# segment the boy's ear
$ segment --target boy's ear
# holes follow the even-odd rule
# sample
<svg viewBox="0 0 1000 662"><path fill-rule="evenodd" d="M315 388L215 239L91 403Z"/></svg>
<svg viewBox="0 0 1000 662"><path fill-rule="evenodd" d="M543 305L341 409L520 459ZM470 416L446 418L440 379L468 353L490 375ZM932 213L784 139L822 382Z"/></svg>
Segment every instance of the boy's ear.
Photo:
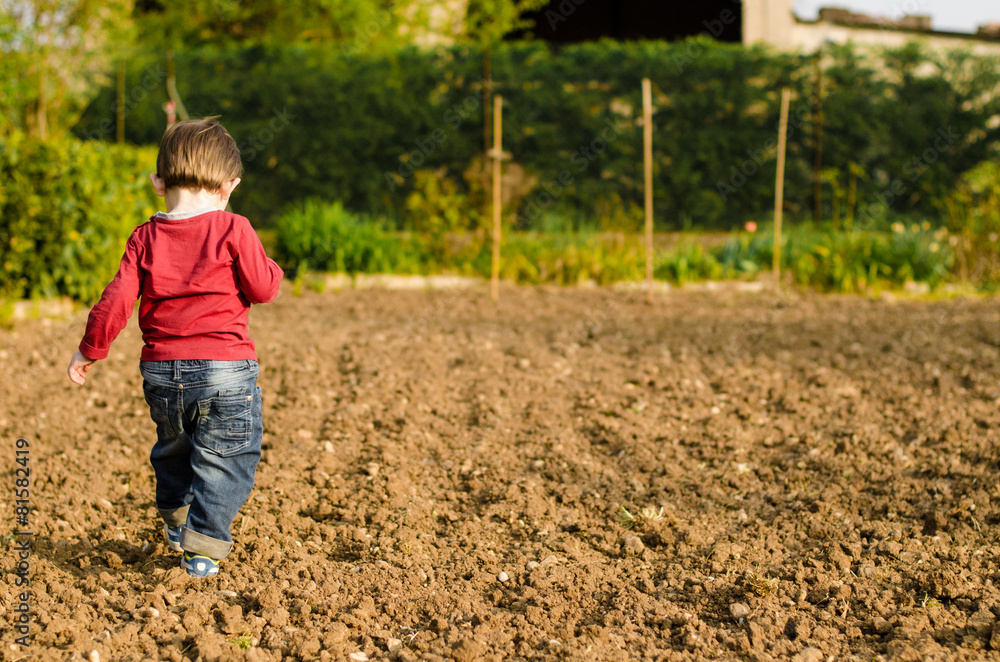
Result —
<svg viewBox="0 0 1000 662"><path fill-rule="evenodd" d="M160 197L165 197L166 192L166 188L163 179L159 177L156 173L150 173L149 178L153 186L156 193Z"/></svg>
<svg viewBox="0 0 1000 662"><path fill-rule="evenodd" d="M221 196L220 196L223 200L227 200L240 183L242 178L236 178L228 182L224 183L220 191Z"/></svg>

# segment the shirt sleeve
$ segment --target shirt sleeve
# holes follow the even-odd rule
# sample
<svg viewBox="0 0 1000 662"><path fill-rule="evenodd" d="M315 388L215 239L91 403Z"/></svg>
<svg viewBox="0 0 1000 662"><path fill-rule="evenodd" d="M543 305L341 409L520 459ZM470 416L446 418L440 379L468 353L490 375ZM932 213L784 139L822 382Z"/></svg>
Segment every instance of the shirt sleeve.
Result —
<svg viewBox="0 0 1000 662"><path fill-rule="evenodd" d="M273 301L277 296L283 275L283 271L274 260L268 258L258 237L249 222L244 219L240 226L241 230L238 234L235 257L237 274L241 291L252 304L267 303Z"/></svg>
<svg viewBox="0 0 1000 662"><path fill-rule="evenodd" d="M100 299L90 312L84 337L79 346L79 350L87 359L96 360L107 358L110 346L127 324L134 309L134 303L140 296L142 281L139 265L141 254L140 243L134 231L129 238L117 274L105 289Z"/></svg>

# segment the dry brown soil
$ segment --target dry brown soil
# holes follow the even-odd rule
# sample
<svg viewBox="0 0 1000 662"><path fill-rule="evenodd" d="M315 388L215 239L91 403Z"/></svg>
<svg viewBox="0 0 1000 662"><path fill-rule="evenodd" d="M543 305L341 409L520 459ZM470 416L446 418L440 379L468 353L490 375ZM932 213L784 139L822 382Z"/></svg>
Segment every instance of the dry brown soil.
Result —
<svg viewBox="0 0 1000 662"><path fill-rule="evenodd" d="M3 440L1 639L4 660L459 660L955 660L1000 659L1000 486L999 481L1000 299L918 302L720 291L670 291L648 305L640 295L596 290L510 288L495 306L482 291L290 293L252 313L265 397L265 449L255 491L232 526L238 544L217 578L199 581L182 574L155 515L152 474L146 458L153 434L136 369L140 342L133 322L82 389L71 386L64 371L85 324L85 311L68 320L32 319L0 332L0 430ZM33 645L15 646L14 443L19 436L30 440Z"/></svg>

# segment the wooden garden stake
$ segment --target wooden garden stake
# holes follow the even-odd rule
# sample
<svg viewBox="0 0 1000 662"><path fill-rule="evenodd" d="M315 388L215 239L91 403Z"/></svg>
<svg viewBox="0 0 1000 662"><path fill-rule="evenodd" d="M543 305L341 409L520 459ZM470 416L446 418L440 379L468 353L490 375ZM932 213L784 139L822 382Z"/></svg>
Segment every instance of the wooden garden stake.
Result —
<svg viewBox="0 0 1000 662"><path fill-rule="evenodd" d="M169 98L174 104L175 111L181 120L188 120L189 116L178 92L176 85L176 79L174 59L174 52L168 49L167 56L167 72L166 85Z"/></svg>
<svg viewBox="0 0 1000 662"><path fill-rule="evenodd" d="M645 202L645 239L646 277L647 296L652 302L653 294L653 186L652 139L653 135L651 82L649 78L642 79L644 122Z"/></svg>
<svg viewBox="0 0 1000 662"><path fill-rule="evenodd" d="M791 90L786 87L782 91L779 131L778 155L776 182L774 233L773 269L775 285L780 287L780 265L783 194L787 133L790 98Z"/></svg>
<svg viewBox="0 0 1000 662"><path fill-rule="evenodd" d="M493 149L486 154L493 160L493 206L492 261L491 286L491 296L494 301L499 299L499 272L502 210L502 174L501 165L503 160L511 155L502 151L502 96L498 95L494 99L493 127L494 135Z"/></svg>

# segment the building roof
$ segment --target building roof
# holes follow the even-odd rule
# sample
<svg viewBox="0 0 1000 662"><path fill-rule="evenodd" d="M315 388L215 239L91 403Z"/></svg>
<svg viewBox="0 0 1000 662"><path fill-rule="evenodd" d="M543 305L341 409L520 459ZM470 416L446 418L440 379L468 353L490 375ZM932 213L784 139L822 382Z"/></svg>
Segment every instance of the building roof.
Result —
<svg viewBox="0 0 1000 662"><path fill-rule="evenodd" d="M898 20L885 17L872 16L837 8L821 8L817 20L808 20L795 16L795 22L802 24L815 25L825 23L858 29L880 30L926 36L944 37L979 42L1000 43L1000 24L992 24L980 27L977 33L942 31L934 30L931 25L931 17L924 15L908 15Z"/></svg>

